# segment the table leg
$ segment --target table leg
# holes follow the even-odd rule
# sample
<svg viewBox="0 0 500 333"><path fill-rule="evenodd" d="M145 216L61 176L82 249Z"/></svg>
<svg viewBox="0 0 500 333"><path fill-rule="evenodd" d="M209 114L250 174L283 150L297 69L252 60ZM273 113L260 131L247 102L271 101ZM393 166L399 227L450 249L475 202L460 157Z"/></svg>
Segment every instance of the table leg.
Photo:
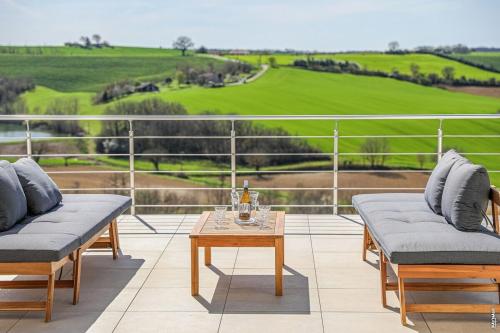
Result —
<svg viewBox="0 0 500 333"><path fill-rule="evenodd" d="M275 280L276 296L283 296L283 276L284 254L284 238L276 238L275 241Z"/></svg>
<svg viewBox="0 0 500 333"><path fill-rule="evenodd" d="M191 288L192 296L197 296L199 293L199 272L198 251L198 245L197 238L191 238Z"/></svg>
<svg viewBox="0 0 500 333"><path fill-rule="evenodd" d="M207 266L211 265L211 247L205 247L205 251L204 249L205 255L205 265Z"/></svg>

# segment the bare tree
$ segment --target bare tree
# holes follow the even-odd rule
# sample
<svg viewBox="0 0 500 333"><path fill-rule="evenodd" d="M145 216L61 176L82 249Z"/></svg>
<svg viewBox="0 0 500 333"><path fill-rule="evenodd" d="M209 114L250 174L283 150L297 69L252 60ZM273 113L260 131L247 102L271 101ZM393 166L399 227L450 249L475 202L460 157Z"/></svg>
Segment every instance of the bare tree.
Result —
<svg viewBox="0 0 500 333"><path fill-rule="evenodd" d="M49 150L49 146L48 143L44 141L39 141L41 142L33 142L32 146L33 160L38 163L40 162L41 156Z"/></svg>
<svg viewBox="0 0 500 333"><path fill-rule="evenodd" d="M92 39L95 43L96 46L100 46L100 43L102 39L100 35L98 34L94 34L92 37Z"/></svg>
<svg viewBox="0 0 500 333"><path fill-rule="evenodd" d="M191 48L194 47L194 43L189 37L185 36L179 36L173 43L173 48L176 49L180 50L182 54L182 56L185 56L186 55L186 51Z"/></svg>
<svg viewBox="0 0 500 333"><path fill-rule="evenodd" d="M390 146L389 141L385 138L368 138L365 142L361 147L361 153L364 154L364 158L369 162L372 168L378 165L382 167L385 163L388 157L386 154L390 152Z"/></svg>
<svg viewBox="0 0 500 333"><path fill-rule="evenodd" d="M420 66L418 64L414 63L413 62L410 66L410 70L412 74L412 75L415 79L419 77L420 75Z"/></svg>
<svg viewBox="0 0 500 333"><path fill-rule="evenodd" d="M388 47L389 51L393 52L398 50L400 47L399 43L396 41L392 41L388 43Z"/></svg>

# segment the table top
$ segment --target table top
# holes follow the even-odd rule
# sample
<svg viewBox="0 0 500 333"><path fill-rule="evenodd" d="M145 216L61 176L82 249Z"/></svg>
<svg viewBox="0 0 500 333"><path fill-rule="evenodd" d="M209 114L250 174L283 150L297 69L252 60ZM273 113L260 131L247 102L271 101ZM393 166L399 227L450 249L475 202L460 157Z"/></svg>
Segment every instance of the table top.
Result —
<svg viewBox="0 0 500 333"><path fill-rule="evenodd" d="M260 225L240 225L235 223L235 221L232 211L226 212L225 222L221 227L217 227L214 217L214 211L204 211L191 233L189 237L218 236L233 236L272 237L283 236L284 232L285 211L271 211L269 214L268 219L263 229L260 229Z"/></svg>

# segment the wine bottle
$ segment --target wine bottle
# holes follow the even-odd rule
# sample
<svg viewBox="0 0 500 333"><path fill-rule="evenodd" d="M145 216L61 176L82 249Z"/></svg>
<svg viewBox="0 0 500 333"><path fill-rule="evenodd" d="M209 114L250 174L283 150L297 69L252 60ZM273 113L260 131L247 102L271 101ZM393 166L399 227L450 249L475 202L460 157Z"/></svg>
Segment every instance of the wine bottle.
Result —
<svg viewBox="0 0 500 333"><path fill-rule="evenodd" d="M250 194L248 188L248 180L244 180L244 184L243 186L244 188L243 193L240 199L239 208L239 219L243 221L247 221L250 219L251 211L251 201Z"/></svg>

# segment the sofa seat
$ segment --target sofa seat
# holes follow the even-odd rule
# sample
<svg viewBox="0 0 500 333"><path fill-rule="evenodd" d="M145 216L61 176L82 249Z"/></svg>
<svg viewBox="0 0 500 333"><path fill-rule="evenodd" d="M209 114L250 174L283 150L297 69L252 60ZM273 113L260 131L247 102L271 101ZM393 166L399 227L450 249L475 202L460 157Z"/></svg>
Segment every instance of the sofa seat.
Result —
<svg viewBox="0 0 500 333"><path fill-rule="evenodd" d="M0 233L0 262L48 262L60 260L85 243L113 220L126 211L131 205L131 199L125 196L106 194L68 194L63 196L62 203L46 213L40 215L27 217L8 230Z"/></svg>
<svg viewBox="0 0 500 333"><path fill-rule="evenodd" d="M500 237L484 228L478 232L467 232L458 230L452 225L447 222L443 216L435 214L429 207L422 194L406 193L390 193L386 194L366 194L353 196L353 205L363 219L371 234L391 262L397 264L487 264L500 265Z"/></svg>

